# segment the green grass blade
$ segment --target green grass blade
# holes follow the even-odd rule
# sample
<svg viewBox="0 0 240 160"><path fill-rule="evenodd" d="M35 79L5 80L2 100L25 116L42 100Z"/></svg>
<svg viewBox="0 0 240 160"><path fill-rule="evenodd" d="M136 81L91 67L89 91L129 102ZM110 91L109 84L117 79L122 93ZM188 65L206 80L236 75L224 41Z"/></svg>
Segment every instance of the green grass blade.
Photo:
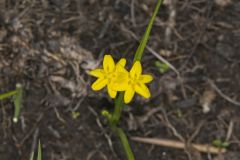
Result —
<svg viewBox="0 0 240 160"><path fill-rule="evenodd" d="M13 122L16 123L18 122L18 118L19 116L22 103L22 93L23 91L22 86L21 84L17 84L16 86L16 90L17 92L14 98L14 108L15 106L14 113Z"/></svg>
<svg viewBox="0 0 240 160"><path fill-rule="evenodd" d="M42 160L42 155L41 144L39 140L38 147L38 151L37 160Z"/></svg>
<svg viewBox="0 0 240 160"><path fill-rule="evenodd" d="M17 94L17 90L13 90L15 91L11 91L3 94L0 94L0 100L2 100L8 98Z"/></svg>
<svg viewBox="0 0 240 160"><path fill-rule="evenodd" d="M141 40L140 45L139 45L134 57L134 62L136 61L140 61L142 57L142 55L148 41L152 27L157 14L162 3L162 0L158 0L158 2L153 14L151 18L147 28L144 34L144 35Z"/></svg>

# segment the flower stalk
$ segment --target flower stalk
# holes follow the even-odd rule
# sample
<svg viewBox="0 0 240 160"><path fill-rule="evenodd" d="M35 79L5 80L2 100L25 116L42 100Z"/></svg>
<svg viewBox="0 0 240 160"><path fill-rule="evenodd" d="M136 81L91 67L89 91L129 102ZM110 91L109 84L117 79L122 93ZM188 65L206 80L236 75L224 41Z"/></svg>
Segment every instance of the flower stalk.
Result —
<svg viewBox="0 0 240 160"><path fill-rule="evenodd" d="M122 111L125 104L130 103L133 98L135 93L137 93L145 98L150 98L151 95L149 90L145 84L152 81L152 76L148 74L142 74L142 70L141 59L145 48L148 41L153 24L158 12L163 0L158 0L156 7L147 27L143 37L142 38L139 46L135 54L132 67L129 73L125 68L126 60L122 58L116 65L113 59L110 55L105 55L103 62L103 69L96 69L91 71L90 74L98 79L92 84L92 89L96 91L100 90L106 86L107 86L107 90L110 97L115 99L115 106L114 110L112 114L105 112L104 113L108 120L111 129L119 138L121 142L128 160L135 160L134 155L131 149L128 139L126 135L122 129L118 127L120 120ZM119 93L117 97L117 92Z"/></svg>
<svg viewBox="0 0 240 160"><path fill-rule="evenodd" d="M112 117L109 121L110 123L110 127L113 132L118 136L121 142L123 147L128 160L133 160L135 159L127 137L123 130L121 128L117 127L118 124L120 119L122 110L124 106L124 102L123 97L124 99L124 94L125 93L121 92L120 93L116 99L115 100L115 106L114 111Z"/></svg>
<svg viewBox="0 0 240 160"><path fill-rule="evenodd" d="M110 120L110 126L117 126L119 122L121 115L122 110L124 106L123 97L124 97L124 93L122 92L120 92L118 96L115 100L115 106L114 111Z"/></svg>

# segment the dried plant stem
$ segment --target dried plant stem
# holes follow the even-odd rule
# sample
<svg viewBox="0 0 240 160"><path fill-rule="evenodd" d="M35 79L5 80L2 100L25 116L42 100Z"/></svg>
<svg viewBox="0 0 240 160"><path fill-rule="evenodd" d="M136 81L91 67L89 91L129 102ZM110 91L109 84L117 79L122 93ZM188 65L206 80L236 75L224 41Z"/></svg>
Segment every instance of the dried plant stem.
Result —
<svg viewBox="0 0 240 160"><path fill-rule="evenodd" d="M186 144L182 142L178 141L163 139L153 138L135 137L131 137L131 141L132 140L139 142L151 144L163 146L174 148L182 149L186 148ZM200 152L215 154L224 153L226 152L226 149L224 148L217 148L213 146L206 144L191 144L191 147L195 149Z"/></svg>
<svg viewBox="0 0 240 160"><path fill-rule="evenodd" d="M240 102L237 101L232 99L228 96L223 93L216 85L211 79L206 78L207 81L216 92L222 97L229 102L237 106L240 106Z"/></svg>

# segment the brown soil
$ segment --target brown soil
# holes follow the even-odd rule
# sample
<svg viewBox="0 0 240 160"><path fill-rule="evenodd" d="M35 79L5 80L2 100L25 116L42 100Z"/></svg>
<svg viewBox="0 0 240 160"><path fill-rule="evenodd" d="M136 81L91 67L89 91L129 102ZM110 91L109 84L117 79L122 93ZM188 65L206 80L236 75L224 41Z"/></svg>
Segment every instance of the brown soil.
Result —
<svg viewBox="0 0 240 160"><path fill-rule="evenodd" d="M116 60L122 57L127 57L129 68L140 38L143 34L157 1L151 0L105 0L101 1L93 0L6 0L0 0L0 94L15 88L16 83L24 84L24 101L19 122L15 125L12 121L13 107L11 99L0 101L0 160L26 160L36 147L37 141L41 140L44 160L122 160L126 159L119 140L112 134L107 126L106 121L100 114L103 109L113 110L113 101L109 99L105 91L93 92L90 87L94 79L88 75L88 71L101 65L102 56L106 53L111 53ZM181 0L165 0L155 22L148 45L150 49L146 49L143 58L144 71L154 75L154 81L149 85L153 96L149 101L137 96L124 110L121 120L121 126L126 132L129 138L133 136L167 139L203 144L210 144L217 139L226 140L230 143L225 154L217 155L202 153L188 148L181 150L168 147L157 146L133 141L130 142L137 160L240 160L240 154L240 62L240 2L236 0ZM160 55L176 68L176 72L171 69L161 74L155 64L158 59L153 53ZM207 104L210 110L207 114L203 112L202 104Z"/></svg>

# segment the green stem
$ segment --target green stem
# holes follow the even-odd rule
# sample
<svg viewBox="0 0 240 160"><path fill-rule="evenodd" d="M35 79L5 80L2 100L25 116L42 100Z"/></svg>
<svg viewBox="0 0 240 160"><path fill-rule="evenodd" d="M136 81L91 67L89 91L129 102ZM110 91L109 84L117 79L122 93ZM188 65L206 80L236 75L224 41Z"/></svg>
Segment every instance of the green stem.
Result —
<svg viewBox="0 0 240 160"><path fill-rule="evenodd" d="M110 120L110 125L112 126L116 126L119 122L121 115L122 110L124 106L123 98L124 96L124 94L125 93L121 92L120 93L115 101L115 106L113 114Z"/></svg>
<svg viewBox="0 0 240 160"><path fill-rule="evenodd" d="M129 144L129 142L126 135L125 135L124 131L120 128L116 128L116 132L121 141L122 144L126 155L127 155L127 159L130 160L135 160L133 153Z"/></svg>
<svg viewBox="0 0 240 160"><path fill-rule="evenodd" d="M20 112L21 107L22 103L22 93L23 91L22 86L21 84L17 84L16 86L16 90L17 92L14 98L14 106L15 108L14 113L13 122L17 123Z"/></svg>
<svg viewBox="0 0 240 160"><path fill-rule="evenodd" d="M125 152L128 159L129 160L134 160L134 156L128 141L127 137L122 129L117 127L118 124L120 119L122 110L124 106L124 102L123 100L124 96L124 92L120 92L120 93L115 101L115 106L114 111L110 119L109 120L112 131L116 133L121 141L122 144Z"/></svg>

